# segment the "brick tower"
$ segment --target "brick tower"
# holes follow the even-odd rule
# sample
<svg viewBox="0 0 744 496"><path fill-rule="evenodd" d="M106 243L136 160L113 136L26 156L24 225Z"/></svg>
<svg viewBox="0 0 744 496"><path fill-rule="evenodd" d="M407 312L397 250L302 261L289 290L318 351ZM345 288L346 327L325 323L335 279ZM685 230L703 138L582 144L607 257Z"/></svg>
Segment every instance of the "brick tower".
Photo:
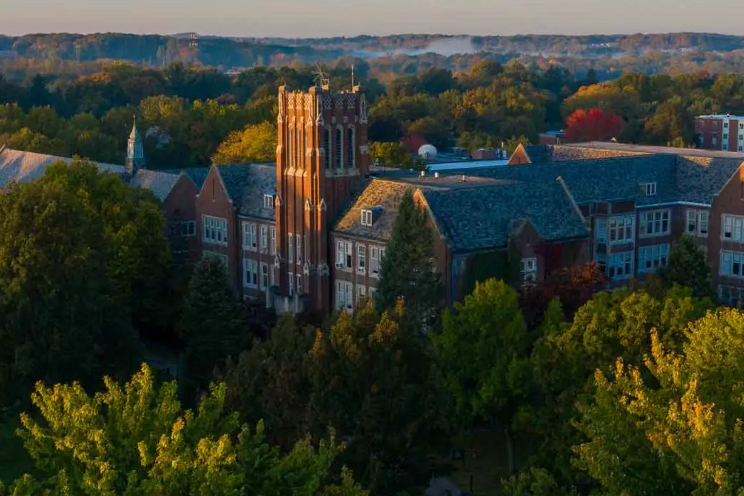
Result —
<svg viewBox="0 0 744 496"><path fill-rule="evenodd" d="M327 84L312 87L307 91L290 91L283 86L279 89L278 102L277 194L275 202L275 216L277 239L277 255L274 265L279 268L279 289L281 295L290 296L295 305L301 297L307 309L326 311L331 308L330 277L329 265L332 261L329 243L329 232L336 217L358 183L368 173L369 165L367 141L367 106L365 93L356 85L351 91L331 92Z"/></svg>

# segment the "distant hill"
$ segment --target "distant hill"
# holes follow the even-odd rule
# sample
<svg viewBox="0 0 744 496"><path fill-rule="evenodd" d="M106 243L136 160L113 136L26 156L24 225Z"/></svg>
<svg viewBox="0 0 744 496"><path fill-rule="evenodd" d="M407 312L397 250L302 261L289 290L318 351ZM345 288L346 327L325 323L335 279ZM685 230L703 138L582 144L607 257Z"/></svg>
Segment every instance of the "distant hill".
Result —
<svg viewBox="0 0 744 496"><path fill-rule="evenodd" d="M374 58L389 55L418 55L434 53L447 57L457 54L483 53L525 55L598 57L637 56L653 50L670 53L707 52L729 53L744 49L744 37L718 34L688 33L576 36L556 35L482 36L451 36L432 34L406 34L387 36L366 36L300 39L280 38L234 38L200 35L197 48L190 45L190 32L171 35L138 35L114 33L102 33L86 35L61 33L57 34L33 34L16 37L0 36L0 51L11 52L20 57L88 61L103 59L125 60L137 63L152 63L180 61L200 63L220 67L249 67L255 65L285 64L294 61L307 62L332 60L342 57Z"/></svg>

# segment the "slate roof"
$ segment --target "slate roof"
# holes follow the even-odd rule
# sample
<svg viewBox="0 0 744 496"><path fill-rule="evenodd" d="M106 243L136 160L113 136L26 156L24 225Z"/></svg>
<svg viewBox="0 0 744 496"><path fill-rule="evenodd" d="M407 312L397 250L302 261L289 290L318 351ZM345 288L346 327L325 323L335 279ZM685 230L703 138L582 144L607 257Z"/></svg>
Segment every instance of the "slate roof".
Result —
<svg viewBox="0 0 744 496"><path fill-rule="evenodd" d="M503 183L474 189L426 190L423 193L440 231L446 238L453 251L467 251L506 247L511 229L522 220L530 220L543 240L555 241L587 237L589 233L580 216L571 203L564 189L557 180L537 184L523 182Z"/></svg>
<svg viewBox="0 0 744 496"><path fill-rule="evenodd" d="M604 143L607 147L601 147L599 143L594 143L594 146L569 145L551 145L551 157L553 161L597 160L600 159L637 156L642 155L650 155L651 153L647 151L612 147L613 143Z"/></svg>
<svg viewBox="0 0 744 496"><path fill-rule="evenodd" d="M235 207L240 215L255 217L271 220L276 216L273 208L264 208L264 194L276 195L276 169L274 165L256 164L247 164L245 165L233 165L217 166L228 193Z"/></svg>
<svg viewBox="0 0 744 496"><path fill-rule="evenodd" d="M530 144L526 145L522 145L529 158L532 164L543 163L552 161L552 153L549 147L545 145L533 145Z"/></svg>
<svg viewBox="0 0 744 496"><path fill-rule="evenodd" d="M404 182L379 179L368 179L363 185L360 192L341 215L335 226L335 231L351 235L382 241L387 241L391 238L393 224L397 215L399 203L406 190L412 189L415 187ZM373 222L372 226L362 226L361 221L361 209L382 206L382 214Z"/></svg>
<svg viewBox="0 0 744 496"><path fill-rule="evenodd" d="M744 158L725 158L690 156L678 156L676 160L676 188L678 192L677 201L710 204L715 196L735 173L744 162Z"/></svg>
<svg viewBox="0 0 744 496"><path fill-rule="evenodd" d="M175 169L169 169L161 170L161 172L178 175L183 174L193 181L199 191L201 189L210 171L210 167L187 167L189 168Z"/></svg>
<svg viewBox="0 0 744 496"><path fill-rule="evenodd" d="M180 174L175 174L152 170L144 169L139 169L132 179L129 182L129 186L138 187L151 190L160 201L165 201L180 178Z"/></svg>
<svg viewBox="0 0 744 496"><path fill-rule="evenodd" d="M72 162L71 158L21 151L8 148L1 148L0 155L0 189L13 182L24 183L43 176L46 169L55 162L61 160L68 164ZM98 167L100 171L121 174L125 172L124 166L101 163L97 163Z"/></svg>

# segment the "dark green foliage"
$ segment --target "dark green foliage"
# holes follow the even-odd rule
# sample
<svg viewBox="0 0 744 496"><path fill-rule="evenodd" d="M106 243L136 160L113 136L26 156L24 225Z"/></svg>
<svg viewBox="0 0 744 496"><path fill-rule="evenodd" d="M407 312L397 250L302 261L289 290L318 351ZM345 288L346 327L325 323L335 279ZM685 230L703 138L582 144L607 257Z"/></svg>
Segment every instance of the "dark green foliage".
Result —
<svg viewBox="0 0 744 496"><path fill-rule="evenodd" d="M190 399L197 394L207 390L213 375L215 367L220 367L230 355L237 355L249 342L248 328L245 306L230 284L222 261L214 257L205 257L195 266L189 286L189 291L184 304L181 326L182 337L186 344L184 383L186 397Z"/></svg>
<svg viewBox="0 0 744 496"><path fill-rule="evenodd" d="M376 302L382 310L395 308L399 300L404 300L406 318L418 323L425 329L436 325L443 302L443 288L434 261L433 233L428 216L424 210L415 205L413 194L409 189L404 195L400 203L399 210L394 223L392 237L386 248L380 271L380 279Z"/></svg>
<svg viewBox="0 0 744 496"><path fill-rule="evenodd" d="M25 397L36 380L52 382L79 380L86 384L99 380L103 374L119 375L130 371L139 358L139 349L132 323L150 315L146 300L153 296L147 292L151 278L158 278L160 256L168 253L167 243L162 235L162 218L156 201L130 189L116 176L98 173L93 164L76 162L68 166L60 164L51 166L44 177L30 183L12 187L0 196L0 365L0 402Z"/></svg>
<svg viewBox="0 0 744 496"><path fill-rule="evenodd" d="M671 288L674 284L692 289L693 296L700 298L713 297L712 272L706 260L705 252L697 245L692 237L684 234L680 239L672 244L669 255L668 265L659 269L659 276L666 287Z"/></svg>

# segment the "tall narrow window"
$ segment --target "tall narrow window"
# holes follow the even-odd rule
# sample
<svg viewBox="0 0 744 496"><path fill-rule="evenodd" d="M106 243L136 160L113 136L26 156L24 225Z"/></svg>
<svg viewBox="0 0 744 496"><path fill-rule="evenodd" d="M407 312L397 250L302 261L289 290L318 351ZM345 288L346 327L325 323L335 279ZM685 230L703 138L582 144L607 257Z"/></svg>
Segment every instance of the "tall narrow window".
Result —
<svg viewBox="0 0 744 496"><path fill-rule="evenodd" d="M350 169L355 167L355 131L353 127L349 127L347 131L347 155L348 153L347 161L347 165Z"/></svg>
<svg viewBox="0 0 744 496"><path fill-rule="evenodd" d="M343 130L339 127L336 132L335 152L336 164L336 168L343 168Z"/></svg>
<svg viewBox="0 0 744 496"><path fill-rule="evenodd" d="M288 146L286 152L288 163L288 167L294 167L294 159L295 137L295 131L293 127L290 127L289 131L289 135Z"/></svg>
<svg viewBox="0 0 744 496"><path fill-rule="evenodd" d="M299 123L297 124L296 137L295 162L298 169L302 167L302 152L303 144L302 146L303 136L302 127Z"/></svg>
<svg viewBox="0 0 744 496"><path fill-rule="evenodd" d="M324 146L324 164L326 169L330 168L331 164L331 144L332 134L330 128L327 128L325 133Z"/></svg>

